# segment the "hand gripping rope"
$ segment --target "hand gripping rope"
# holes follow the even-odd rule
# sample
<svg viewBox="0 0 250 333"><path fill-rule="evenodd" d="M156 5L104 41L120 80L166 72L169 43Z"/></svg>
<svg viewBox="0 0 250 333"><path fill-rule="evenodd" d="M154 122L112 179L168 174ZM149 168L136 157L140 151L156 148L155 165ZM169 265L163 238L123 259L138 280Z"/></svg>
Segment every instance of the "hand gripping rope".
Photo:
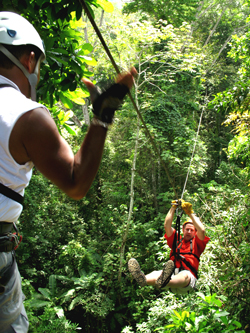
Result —
<svg viewBox="0 0 250 333"><path fill-rule="evenodd" d="M176 200L177 206L176 211L176 215L177 215L175 228L176 232L174 238L173 247L173 251L175 258L176 256L176 251L180 242L180 223L181 217L183 214L183 210L181 209L180 215L179 212L179 207L181 207L181 200Z"/></svg>

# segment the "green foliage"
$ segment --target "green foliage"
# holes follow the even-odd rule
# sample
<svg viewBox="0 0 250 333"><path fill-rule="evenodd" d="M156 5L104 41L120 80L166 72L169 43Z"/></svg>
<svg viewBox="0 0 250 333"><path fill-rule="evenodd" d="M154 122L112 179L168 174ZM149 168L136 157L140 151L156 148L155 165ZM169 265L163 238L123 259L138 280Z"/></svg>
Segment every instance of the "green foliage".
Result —
<svg viewBox="0 0 250 333"><path fill-rule="evenodd" d="M80 326L79 328L77 324L72 323L64 317L56 317L54 309L47 307L42 315L41 315L37 318L30 318L31 326L29 330L29 332L44 333L44 332L49 333L59 333L63 332L68 333L79 332Z"/></svg>
<svg viewBox="0 0 250 333"><path fill-rule="evenodd" d="M248 58L249 50L249 32L238 36L234 35L232 39L230 52L227 54L236 62L240 62L239 73L239 80L235 83L233 87L217 94L214 99L210 104L210 108L213 108L222 113L228 112L227 118L224 122L224 125L231 127L236 134L230 141L227 152L229 159L237 163L241 166L245 173L247 173L249 179L249 125L250 121L249 112L249 57Z"/></svg>
<svg viewBox="0 0 250 333"><path fill-rule="evenodd" d="M162 158L170 167L170 173L179 194L181 192L189 164L201 111L214 92L221 91L211 104L211 108L205 111L185 194L206 226L206 232L211 239L201 259L198 286L199 294L177 296L148 287L139 288L127 270L127 260L136 257L145 273L160 269L170 254L164 238L164 219L174 195L165 173L141 125L139 129L139 144L134 187L134 203L123 259L120 255L129 215L131 171L135 150L137 117L128 99L116 114L116 120L108 133L101 167L89 192L83 200L76 202L68 198L34 170L34 175L26 192L24 208L19 224L23 240L17 252L17 258L26 296L25 304L31 323L31 332L72 332L76 330L75 322L79 324L84 332L152 332L157 328L173 324L172 331L228 331L247 330L249 311L249 220L250 214L249 201L248 172L245 168L248 162L248 141L233 139L230 120L227 128L222 126L229 112L237 109L240 115L236 122L238 133L248 130L249 119L242 117L248 106L248 76L241 73L242 83L237 83L236 71L242 63L246 72L248 67L248 49L247 38L233 39L231 53L237 60L235 69L225 51L218 66L207 72L225 36L231 31L229 12L213 39L211 47L201 48L222 10L219 1L214 1L209 8L206 0L202 25L193 30L192 22L181 24L183 18L193 17L196 1L186 8L186 3L167 2L174 11L171 18L178 29L164 21L156 25L143 21L141 14L122 16L119 11L104 17L101 30L120 69L126 69L135 64L138 72L133 92L152 136L159 148ZM40 98L49 105L60 129L64 127L73 134L69 126L73 111L82 118L82 110L78 108L83 103L87 93L80 80L82 76L92 77L103 87L114 79L114 72L89 25L80 19L81 10L78 1L43 2L5 1L1 8L8 6L21 12L35 24L45 41L47 52L47 60L42 68L40 84L38 90ZM76 153L86 133L84 129L75 131L73 138L61 130ZM100 5L108 11L112 10L107 1L85 1L94 6L91 10L97 23L102 16L95 9ZM165 14L161 7L153 7L155 11L149 12L151 2L142 2L146 11L154 16ZM229 4L236 20L242 21L246 9L239 12ZM84 40L83 28L87 30L89 41ZM228 148L229 162L224 148ZM225 87L237 87L225 91Z"/></svg>
<svg viewBox="0 0 250 333"><path fill-rule="evenodd" d="M221 310L222 304L221 300L215 296L216 294L204 296L203 294L196 293L204 301L196 304L198 309L194 312L190 312L188 309L179 313L173 309L173 313L168 317L166 319L173 323L165 326L163 332L205 332L235 332L235 330L244 333L244 330L239 331L238 329L241 328L241 324L237 321L229 318L230 314L226 311ZM162 330L162 328L154 330L157 331Z"/></svg>
<svg viewBox="0 0 250 333"><path fill-rule="evenodd" d="M96 61L91 54L93 48L90 44L85 42L83 36L83 30L86 25L82 20L82 4L78 1L71 1L63 0L50 2L50 0L36 1L24 1L4 1L0 2L1 10L7 10L14 11L22 15L32 23L39 33L45 45L46 55L46 60L41 66L40 81L37 90L38 100L50 108L50 111L59 128L63 127L72 135L76 133L67 123L70 115L64 115L64 110L73 110L74 103L81 105L85 104L84 98L90 95L81 80L84 77L89 77L94 74L89 69L97 65ZM101 8L111 13L113 9L113 5L106 0L92 0L90 1L85 1L88 6L90 5ZM57 104L57 108L53 107Z"/></svg>
<svg viewBox="0 0 250 333"><path fill-rule="evenodd" d="M171 24L175 26L180 26L183 22L188 21L192 21L194 18L196 10L200 2L194 0L190 1L181 1L179 0L175 1L153 0L140 1L136 0L132 0L125 4L123 9L124 13L131 13L140 12L145 15L142 16L144 19L150 17L156 21L163 20L167 20Z"/></svg>

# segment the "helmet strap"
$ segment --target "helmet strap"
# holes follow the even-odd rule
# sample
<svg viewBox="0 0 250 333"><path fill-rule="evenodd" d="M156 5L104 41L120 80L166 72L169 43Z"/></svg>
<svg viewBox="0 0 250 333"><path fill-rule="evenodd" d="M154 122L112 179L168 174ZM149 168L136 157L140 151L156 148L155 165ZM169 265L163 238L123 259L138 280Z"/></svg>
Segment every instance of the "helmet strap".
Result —
<svg viewBox="0 0 250 333"><path fill-rule="evenodd" d="M0 51L2 51L5 55L7 57L18 67L19 67L24 74L27 78L29 82L31 90L31 99L34 101L36 101L36 87L38 79L38 71L41 60L41 56L38 60L35 69L34 73L31 73L31 75L28 71L14 55L10 52L2 45L0 43Z"/></svg>

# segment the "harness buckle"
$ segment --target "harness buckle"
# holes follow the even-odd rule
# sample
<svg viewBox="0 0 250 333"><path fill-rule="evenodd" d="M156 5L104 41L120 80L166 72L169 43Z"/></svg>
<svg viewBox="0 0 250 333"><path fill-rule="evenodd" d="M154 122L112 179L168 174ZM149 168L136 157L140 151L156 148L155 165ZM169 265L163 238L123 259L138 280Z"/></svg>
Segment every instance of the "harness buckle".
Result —
<svg viewBox="0 0 250 333"><path fill-rule="evenodd" d="M0 236L0 252L10 252L17 249L22 240L22 235L20 235L15 223L4 222L0 222L0 231L1 229ZM12 232L12 230L13 226L16 232Z"/></svg>

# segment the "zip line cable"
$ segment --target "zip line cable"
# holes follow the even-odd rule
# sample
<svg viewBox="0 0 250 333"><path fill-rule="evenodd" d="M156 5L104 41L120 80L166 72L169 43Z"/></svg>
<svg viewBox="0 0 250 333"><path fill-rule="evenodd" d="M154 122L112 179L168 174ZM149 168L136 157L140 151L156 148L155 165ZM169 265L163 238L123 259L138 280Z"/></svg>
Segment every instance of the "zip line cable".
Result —
<svg viewBox="0 0 250 333"><path fill-rule="evenodd" d="M192 155L191 157L189 166L186 178L183 189L181 197L182 200L183 198L183 197L186 186L190 171L192 162L193 160L195 150L198 138L200 128L203 114L205 107L202 107L202 110L199 122L198 129L197 131L194 145Z"/></svg>
<svg viewBox="0 0 250 333"><path fill-rule="evenodd" d="M87 5L84 0L79 0L79 1L83 8L96 33L106 52L111 62L117 73L117 74L121 74L118 67L114 60L112 55L106 43L103 38L101 33L94 20L91 14ZM132 96L130 90L128 94L129 96L131 101L144 127L151 142L151 143L155 150L160 160L165 171L169 181L172 187L176 197L178 200L178 196L174 186L168 170L166 165L165 164L162 159L159 151L149 131L135 102Z"/></svg>

